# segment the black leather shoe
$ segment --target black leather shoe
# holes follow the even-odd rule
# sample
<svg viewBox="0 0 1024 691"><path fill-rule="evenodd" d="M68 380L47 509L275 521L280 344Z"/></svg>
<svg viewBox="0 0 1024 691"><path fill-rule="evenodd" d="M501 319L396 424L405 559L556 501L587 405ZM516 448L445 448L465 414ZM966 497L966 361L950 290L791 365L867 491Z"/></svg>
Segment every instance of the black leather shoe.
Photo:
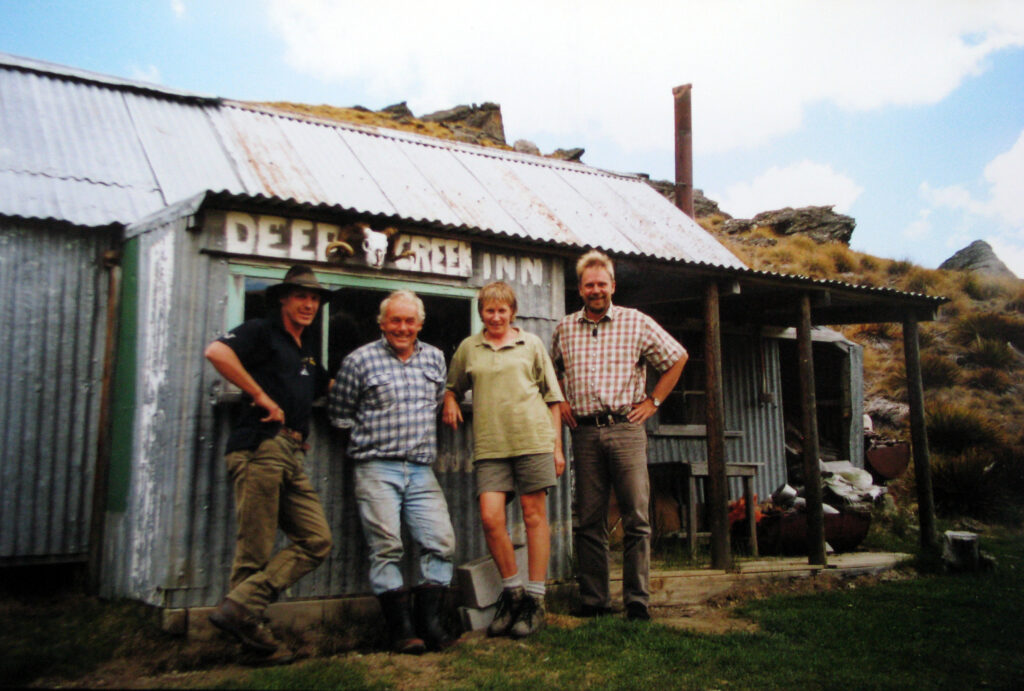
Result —
<svg viewBox="0 0 1024 691"><path fill-rule="evenodd" d="M585 618L608 616L613 613L610 607L599 606L593 605L581 604L577 610L573 612L574 616Z"/></svg>
<svg viewBox="0 0 1024 691"><path fill-rule="evenodd" d="M639 602L633 602L626 605L626 619L629 621L650 621L651 617L647 606Z"/></svg>

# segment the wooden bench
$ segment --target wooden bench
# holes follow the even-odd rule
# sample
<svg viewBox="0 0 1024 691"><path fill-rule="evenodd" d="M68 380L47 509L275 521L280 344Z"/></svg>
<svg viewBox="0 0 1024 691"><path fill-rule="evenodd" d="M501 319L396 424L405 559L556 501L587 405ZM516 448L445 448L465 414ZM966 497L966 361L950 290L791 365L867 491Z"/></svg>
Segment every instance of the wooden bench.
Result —
<svg viewBox="0 0 1024 691"><path fill-rule="evenodd" d="M697 533L697 478L708 478L708 464L704 462L681 463L683 475L687 485L686 528L689 552L691 557L695 556L697 536L706 537L711 535L707 532ZM758 469L763 464L753 463L726 463L726 477L742 477L743 490L749 534L749 542L753 556L758 556L757 533L753 485Z"/></svg>

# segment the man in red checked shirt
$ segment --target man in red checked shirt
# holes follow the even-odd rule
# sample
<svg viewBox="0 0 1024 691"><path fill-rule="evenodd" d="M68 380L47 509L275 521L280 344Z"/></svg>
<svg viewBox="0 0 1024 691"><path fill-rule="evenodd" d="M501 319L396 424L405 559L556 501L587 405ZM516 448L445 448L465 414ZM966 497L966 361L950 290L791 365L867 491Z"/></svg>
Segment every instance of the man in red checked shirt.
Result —
<svg viewBox="0 0 1024 691"><path fill-rule="evenodd" d="M636 310L612 305L615 283L613 262L605 255L595 250L582 255L576 267L583 310L564 316L554 331L551 355L566 398L561 405L562 420L571 430L577 494L580 615L596 616L610 613L607 518L609 491L615 491L624 529L623 596L627 620L649 621L650 487L647 465L647 439L644 424L676 384L689 356L684 347L648 316ZM649 397L646 392L645 371L648 364L662 374Z"/></svg>

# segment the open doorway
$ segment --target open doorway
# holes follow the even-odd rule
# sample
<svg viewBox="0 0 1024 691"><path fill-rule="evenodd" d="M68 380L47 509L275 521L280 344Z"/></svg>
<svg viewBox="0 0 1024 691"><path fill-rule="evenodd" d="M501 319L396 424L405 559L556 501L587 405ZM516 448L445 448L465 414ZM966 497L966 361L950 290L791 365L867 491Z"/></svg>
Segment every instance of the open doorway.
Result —
<svg viewBox="0 0 1024 691"><path fill-rule="evenodd" d="M377 321L381 302L391 291L345 287L337 290L331 300L327 335L328 351L328 370L332 375L337 372L344 357L358 346L380 338L381 333ZM461 341L471 332L471 300L464 298L437 296L417 293L424 303L426 318L419 339L441 349L447 364Z"/></svg>
<svg viewBox="0 0 1024 691"><path fill-rule="evenodd" d="M851 395L849 353L833 342L813 342L812 347L820 456L823 461L851 460L850 418L852 406ZM780 366L786 445L787 471L790 483L803 484L802 431L803 404L800 387L798 345L795 340L783 339L779 341Z"/></svg>

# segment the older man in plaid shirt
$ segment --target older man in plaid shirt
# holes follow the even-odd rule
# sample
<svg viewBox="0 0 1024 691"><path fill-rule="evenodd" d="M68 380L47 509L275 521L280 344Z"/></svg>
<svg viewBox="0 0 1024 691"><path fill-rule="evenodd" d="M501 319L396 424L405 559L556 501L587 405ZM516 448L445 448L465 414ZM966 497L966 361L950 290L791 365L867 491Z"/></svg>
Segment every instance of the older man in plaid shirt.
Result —
<svg viewBox="0 0 1024 691"><path fill-rule="evenodd" d="M623 596L628 620L649 620L650 492L647 464L647 439L644 424L676 384L688 358L686 350L650 317L636 310L612 305L615 284L613 263L605 254L592 250L581 257L576 267L584 308L563 318L555 329L551 354L567 400L562 405L562 419L571 429L576 479L577 511L580 524L577 534L581 615L592 616L610 613L607 518L609 490L615 491L624 529ZM646 392L645 369L648 363L661 374L650 396Z"/></svg>
<svg viewBox="0 0 1024 691"><path fill-rule="evenodd" d="M446 366L440 349L416 340L425 318L422 300L410 291L395 291L382 302L378 319L383 338L358 348L344 359L330 395L330 418L335 427L351 429L346 456L355 462L355 492L365 537L370 549L370 582L385 615L393 648L398 652L414 653L445 648L453 642L443 624L442 606L453 575L454 533L445 498L430 465L436 460L437 412L445 390ZM415 626L401 566L404 551L401 533L402 522L420 546L418 586L414 590Z"/></svg>

